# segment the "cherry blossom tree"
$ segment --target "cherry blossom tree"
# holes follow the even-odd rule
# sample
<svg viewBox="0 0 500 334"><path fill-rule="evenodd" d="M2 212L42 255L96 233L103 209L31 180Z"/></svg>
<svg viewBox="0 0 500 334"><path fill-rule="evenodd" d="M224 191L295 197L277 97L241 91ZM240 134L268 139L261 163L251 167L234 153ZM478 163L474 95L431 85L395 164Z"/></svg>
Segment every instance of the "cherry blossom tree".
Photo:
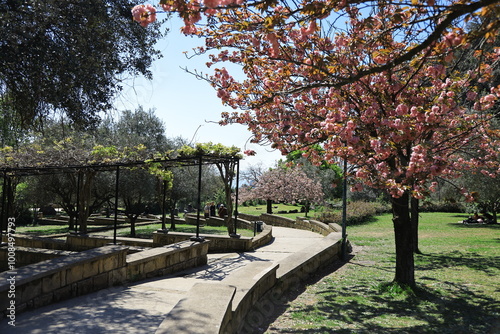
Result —
<svg viewBox="0 0 500 334"><path fill-rule="evenodd" d="M436 188L436 177L453 178L472 168L498 171L498 131L490 128L491 112L500 97L500 87L492 87L487 94L479 95L476 85L488 83L500 57L500 48L494 45L489 52L478 46L493 42L500 27L500 5L498 0L460 1L404 1L397 4L384 1L336 1L318 0L300 2L219 0L200 2L176 0L161 0L161 7L167 11L177 11L185 22L184 33L203 37L205 42L196 52L210 56L209 67L223 62L231 65L215 68L212 76L202 76L211 83L223 103L235 109L233 113L223 113L221 124L244 123L253 133L255 142L267 141L284 153L300 150L312 162L333 162L340 157L358 168L352 178L358 181L353 188L360 189L364 185L384 189L391 195L396 246L396 268L394 281L402 285L415 286L412 231L409 198L423 198ZM458 71L456 65L461 62L457 50L467 50L477 66L465 73ZM468 30L467 22L475 22L474 30ZM462 189L466 199L473 200L467 190ZM322 155L314 148L319 144L323 148ZM141 18L149 18L148 13L143 12Z"/></svg>
<svg viewBox="0 0 500 334"><path fill-rule="evenodd" d="M323 200L324 194L320 183L308 177L307 175L300 167L286 168L282 166L268 171L262 174L259 178L255 186L251 192L251 197L255 199L262 199L268 201L267 213L272 213L271 205L272 201L288 203L303 202L307 209L311 203L319 203Z"/></svg>

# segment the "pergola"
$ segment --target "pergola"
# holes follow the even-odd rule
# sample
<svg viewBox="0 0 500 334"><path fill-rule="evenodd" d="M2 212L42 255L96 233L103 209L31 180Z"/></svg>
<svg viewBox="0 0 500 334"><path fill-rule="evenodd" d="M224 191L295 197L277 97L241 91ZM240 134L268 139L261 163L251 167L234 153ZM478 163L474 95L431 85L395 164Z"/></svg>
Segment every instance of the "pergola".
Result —
<svg viewBox="0 0 500 334"><path fill-rule="evenodd" d="M113 241L116 245L118 214L118 202L120 170L125 168L146 166L153 163L161 165L166 170L176 167L181 167L198 166L197 218L196 229L196 235L191 239L197 241L204 240L199 236L200 222L202 177L202 166L207 165L214 165L220 163L234 163L236 166L236 185L234 213L234 230L236 234L237 229L239 173L239 163L240 157L236 156L225 156L205 154L199 154L193 156L172 158L154 159L141 161L114 163L84 164L57 166L38 166L16 167L6 167L0 168L0 172L3 179L1 202L0 231L0 241L2 240L2 236L7 227L7 222L10 214L9 209L13 199L7 198L7 194L12 186L10 178L18 176L30 176L69 173L81 175L81 172L86 170L101 171L115 171L114 234ZM165 207L166 187L164 187L162 210L162 228L165 229ZM77 189L77 195L81 192ZM78 188L81 182L78 182Z"/></svg>

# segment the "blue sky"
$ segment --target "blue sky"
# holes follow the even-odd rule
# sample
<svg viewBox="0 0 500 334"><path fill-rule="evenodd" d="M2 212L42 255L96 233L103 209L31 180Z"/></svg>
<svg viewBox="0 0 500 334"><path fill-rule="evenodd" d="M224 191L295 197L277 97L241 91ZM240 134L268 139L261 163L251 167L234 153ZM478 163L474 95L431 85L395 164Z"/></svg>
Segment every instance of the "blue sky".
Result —
<svg viewBox="0 0 500 334"><path fill-rule="evenodd" d="M252 134L243 125L235 125L221 126L215 123L207 123L206 121L218 122L222 111L232 111L232 109L224 107L216 96L216 92L206 81L202 81L181 69L185 67L207 73L212 73L205 65L207 59L203 57L186 58L184 51L190 52L194 47L202 45L203 40L185 36L178 31L181 25L180 19L173 18L166 23L170 31L166 37L158 42L157 48L161 51L164 57L154 63L153 68L154 78L151 82L140 77L126 82L123 93L116 105L119 110L127 109L134 110L141 104L146 110L152 108L156 108L156 115L164 121L168 138L180 136L194 142L206 142L221 143L228 146L237 146L243 150L252 149L258 152L256 156L246 157L240 166L243 170L249 165L257 165L261 162L264 167L273 167L276 160L283 158L280 152L273 150L268 146L261 146L249 143Z"/></svg>

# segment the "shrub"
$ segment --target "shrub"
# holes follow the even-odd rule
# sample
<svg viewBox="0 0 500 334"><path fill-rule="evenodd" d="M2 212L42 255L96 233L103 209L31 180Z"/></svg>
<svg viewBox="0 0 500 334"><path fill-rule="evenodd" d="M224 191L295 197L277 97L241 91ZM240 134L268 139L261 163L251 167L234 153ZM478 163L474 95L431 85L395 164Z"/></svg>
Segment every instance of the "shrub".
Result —
<svg viewBox="0 0 500 334"><path fill-rule="evenodd" d="M447 202L425 202L420 205L419 210L421 212L452 212L450 213L459 212L466 212L466 208L465 207L462 203L458 202L451 202L445 201Z"/></svg>
<svg viewBox="0 0 500 334"><path fill-rule="evenodd" d="M365 223L373 217L379 213L386 212L387 208L385 205L376 202L354 201L348 203L347 208L347 219L346 221L347 225L353 225ZM339 210L332 211L328 210L318 214L315 218L316 219L325 223L333 223L342 224L342 209Z"/></svg>

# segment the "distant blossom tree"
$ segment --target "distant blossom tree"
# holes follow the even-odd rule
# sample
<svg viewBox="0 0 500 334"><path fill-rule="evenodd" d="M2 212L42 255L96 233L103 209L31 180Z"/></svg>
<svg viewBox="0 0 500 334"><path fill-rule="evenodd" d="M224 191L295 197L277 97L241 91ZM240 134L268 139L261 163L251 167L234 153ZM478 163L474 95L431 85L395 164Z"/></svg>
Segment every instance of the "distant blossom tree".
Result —
<svg viewBox="0 0 500 334"><path fill-rule="evenodd" d="M310 203L319 203L323 200L324 194L320 183L308 177L306 173L296 166L291 168L280 167L267 171L261 175L251 192L251 198L266 200L268 204L267 213L272 213L271 202L277 202L291 203L300 202L304 203L307 211Z"/></svg>

